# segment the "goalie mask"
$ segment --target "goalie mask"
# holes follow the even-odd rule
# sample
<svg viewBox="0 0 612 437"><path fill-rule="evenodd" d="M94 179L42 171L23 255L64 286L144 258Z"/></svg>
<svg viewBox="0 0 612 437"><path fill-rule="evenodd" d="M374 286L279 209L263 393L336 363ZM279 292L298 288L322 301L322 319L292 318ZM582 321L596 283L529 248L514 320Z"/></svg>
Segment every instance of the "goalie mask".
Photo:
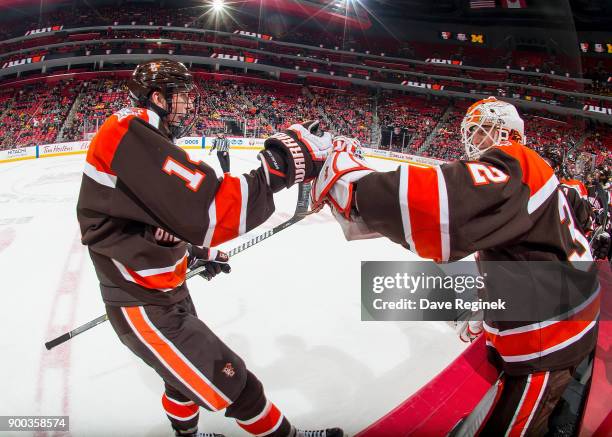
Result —
<svg viewBox="0 0 612 437"><path fill-rule="evenodd" d="M197 88L194 84L192 75L183 63L167 59L157 59L138 65L134 71L128 83L129 95L133 105L150 109L157 113L167 124L171 134L175 139L183 136L191 130L198 116L199 102L200 97ZM165 109L151 101L151 95L156 91L160 92L167 103Z"/></svg>
<svg viewBox="0 0 612 437"><path fill-rule="evenodd" d="M467 159L476 159L487 150L494 146L511 139L518 140L521 144L525 144L526 140L524 133L524 123L513 104L497 100L494 96L478 101L468 108L467 112L461 123L461 134L466 153Z"/></svg>
<svg viewBox="0 0 612 437"><path fill-rule="evenodd" d="M358 139L340 135L341 136L335 136L332 140L332 147L334 151L343 151L351 153L359 159L364 161L365 157L361 144Z"/></svg>

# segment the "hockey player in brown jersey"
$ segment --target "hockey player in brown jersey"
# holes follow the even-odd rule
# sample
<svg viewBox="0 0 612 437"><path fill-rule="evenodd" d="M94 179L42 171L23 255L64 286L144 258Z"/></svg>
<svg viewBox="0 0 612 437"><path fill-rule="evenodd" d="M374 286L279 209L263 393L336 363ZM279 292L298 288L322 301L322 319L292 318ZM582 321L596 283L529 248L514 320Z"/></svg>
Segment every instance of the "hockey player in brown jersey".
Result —
<svg viewBox="0 0 612 437"><path fill-rule="evenodd" d="M315 135L319 123L297 124L266 142L265 149L259 156L262 167L236 177L228 173L219 178L210 166L190 158L184 150L174 146L172 139L188 133L197 114L197 89L188 70L179 62L161 59L143 63L136 68L128 85L134 107L123 109L109 117L92 140L87 155L77 209L83 243L87 245L99 279L108 317L121 342L159 374L165 385L161 403L177 436L213 436L197 432L199 407L214 411L222 410L249 434L274 437L338 437L344 434L339 428L306 432L294 428L275 405L266 398L261 382L248 370L242 359L223 342L198 318L185 281L186 269L206 265L208 279L221 271L229 272L226 255L211 248L251 230L265 221L274 212L273 193L297 183L316 177L331 144L330 134Z"/></svg>
<svg viewBox="0 0 612 437"><path fill-rule="evenodd" d="M561 291L558 287L535 286L537 282L522 283L510 275L486 279L488 293L496 281L514 283L511 293L522 294L529 303L546 309L554 316L540 321L514 322L491 320L485 311L485 321L464 322L459 334L468 341L478 335L485 335L489 358L502 372L501 378L458 433L462 435L544 435L550 415L571 378L573 370L593 349L596 341L600 293L596 273L587 241L581 230L553 171L536 152L526 147L523 122L514 106L491 97L471 105L460 127L468 159L431 167L403 165L393 172L376 172L348 152L334 151L328 158L312 189L314 209L327 203L349 239L384 236L426 258L441 262L456 261L476 252L480 267L489 262L511 261L530 262L546 261L571 278L579 278L585 286L577 289L577 305L569 308L557 305ZM558 278L545 272L538 279L554 282Z"/></svg>

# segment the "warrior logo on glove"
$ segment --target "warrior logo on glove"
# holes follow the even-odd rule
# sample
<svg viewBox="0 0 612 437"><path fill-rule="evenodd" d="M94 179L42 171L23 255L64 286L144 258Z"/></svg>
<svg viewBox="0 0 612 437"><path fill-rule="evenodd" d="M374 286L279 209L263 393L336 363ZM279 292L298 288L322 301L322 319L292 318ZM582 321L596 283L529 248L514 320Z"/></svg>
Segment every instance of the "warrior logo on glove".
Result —
<svg viewBox="0 0 612 437"><path fill-rule="evenodd" d="M262 162L267 181L273 192L276 192L283 188L288 188L297 183L310 181L318 176L324 162L332 147L332 138L330 133L319 131L319 121L308 121L300 124L294 124L284 131L276 133L266 140L264 144L264 149L258 157Z"/></svg>

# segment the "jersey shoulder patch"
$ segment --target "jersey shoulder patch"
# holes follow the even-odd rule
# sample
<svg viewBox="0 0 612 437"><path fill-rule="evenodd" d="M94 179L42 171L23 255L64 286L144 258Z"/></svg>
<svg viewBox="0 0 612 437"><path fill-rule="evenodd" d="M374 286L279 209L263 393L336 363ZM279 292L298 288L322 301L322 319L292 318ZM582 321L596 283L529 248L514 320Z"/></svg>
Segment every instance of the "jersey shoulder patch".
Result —
<svg viewBox="0 0 612 437"><path fill-rule="evenodd" d="M160 119L158 115L153 111L148 109L140 108L122 108L122 109L114 113L112 118L115 117L118 124L123 125L127 125L131 119L136 118L134 117L141 119L156 128L159 128Z"/></svg>

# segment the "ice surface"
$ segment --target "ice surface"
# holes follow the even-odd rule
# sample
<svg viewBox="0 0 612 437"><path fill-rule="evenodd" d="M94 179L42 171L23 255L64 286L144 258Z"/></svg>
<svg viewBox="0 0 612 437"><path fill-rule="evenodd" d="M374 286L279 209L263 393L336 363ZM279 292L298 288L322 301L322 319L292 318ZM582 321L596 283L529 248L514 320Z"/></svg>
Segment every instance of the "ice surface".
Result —
<svg viewBox="0 0 612 437"><path fill-rule="evenodd" d="M418 257L385 239L347 243L328 210L310 217L236 256L231 262L232 273L208 282L196 277L188 283L200 316L247 364L264 384L268 397L300 428L341 426L352 435L387 413L439 372L465 348L444 322L360 322L360 261L365 260L410 260ZM69 415L72 436L168 436L172 434L160 402L163 386L161 378L120 343L107 322L48 352L42 343L102 314L104 310L91 261L80 242L75 210L85 155L78 155L0 164L0 260L3 282L0 310L0 411L2 415ZM277 195L277 211L267 223L245 236L223 245L226 250L292 216L297 194L295 188ZM200 429L235 436L247 435L231 420L218 413L201 410ZM232 173L246 172L258 165L254 151L234 150L231 155ZM369 158L370 165L384 171L395 169L398 163ZM220 171L216 156L190 151Z"/></svg>

